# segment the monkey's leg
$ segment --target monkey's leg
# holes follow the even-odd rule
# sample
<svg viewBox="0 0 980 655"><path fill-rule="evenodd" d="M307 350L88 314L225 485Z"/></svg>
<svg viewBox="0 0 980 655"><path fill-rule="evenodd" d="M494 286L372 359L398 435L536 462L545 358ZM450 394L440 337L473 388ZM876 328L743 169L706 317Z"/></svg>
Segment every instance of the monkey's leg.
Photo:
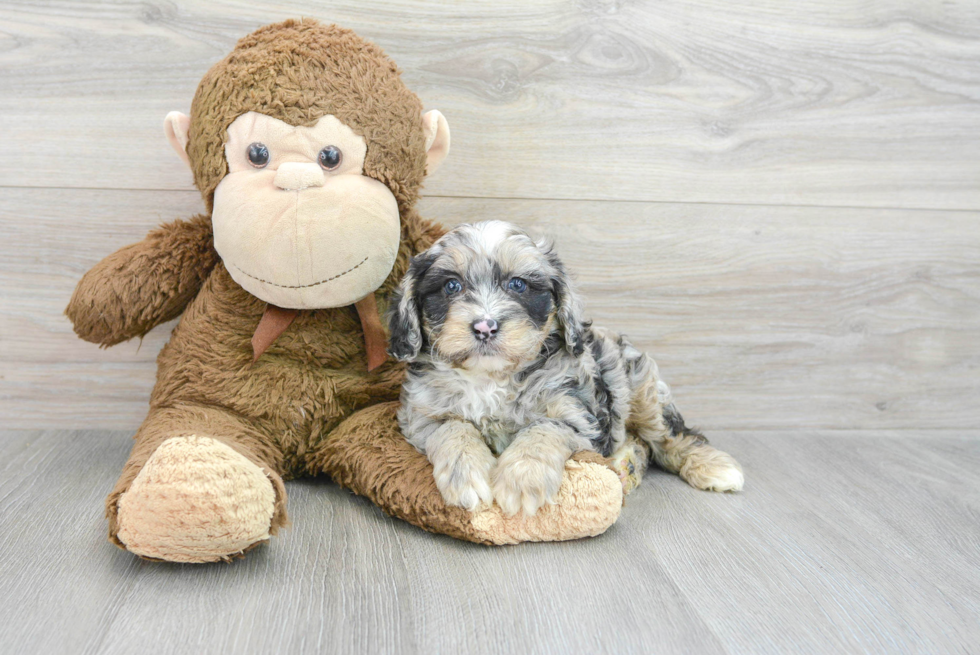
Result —
<svg viewBox="0 0 980 655"><path fill-rule="evenodd" d="M475 512L446 505L436 486L431 463L410 444L399 431L395 415L399 403L389 402L363 409L348 418L312 449L308 464L311 473L327 473L338 484L368 498L387 513L427 530L474 542L489 544L510 544L526 541L562 541L601 534L618 518L622 505L622 483L603 458L595 453L585 452L576 454L566 465L556 504L543 507L531 518L520 513L512 517L505 517L497 505Z"/></svg>
<svg viewBox="0 0 980 655"><path fill-rule="evenodd" d="M217 406L183 406L152 409L137 434L131 454L115 487L106 502L110 541L142 557L177 562L206 562L232 559L268 538L286 523L286 495L280 475L280 454L253 424Z"/></svg>

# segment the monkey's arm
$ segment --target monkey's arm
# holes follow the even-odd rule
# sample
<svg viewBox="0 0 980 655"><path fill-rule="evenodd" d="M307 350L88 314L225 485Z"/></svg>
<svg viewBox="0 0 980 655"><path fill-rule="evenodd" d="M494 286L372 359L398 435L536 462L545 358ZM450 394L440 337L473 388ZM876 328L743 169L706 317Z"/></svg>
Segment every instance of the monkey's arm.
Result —
<svg viewBox="0 0 980 655"><path fill-rule="evenodd" d="M198 215L188 220L179 220L166 224L148 234L144 240L121 249L105 258L85 274L77 286L65 312L79 337L104 346L110 346L146 333L159 324L179 316L196 294L220 258L214 249L210 216Z"/></svg>

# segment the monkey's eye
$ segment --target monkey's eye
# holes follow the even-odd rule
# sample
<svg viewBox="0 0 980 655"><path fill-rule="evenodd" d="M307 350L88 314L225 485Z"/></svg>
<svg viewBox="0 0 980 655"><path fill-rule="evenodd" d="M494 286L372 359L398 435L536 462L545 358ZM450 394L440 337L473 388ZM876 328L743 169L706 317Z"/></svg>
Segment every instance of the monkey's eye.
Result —
<svg viewBox="0 0 980 655"><path fill-rule="evenodd" d="M247 152L247 157L251 166L258 168L264 168L268 163L270 159L269 149L264 144L256 142L249 145Z"/></svg>
<svg viewBox="0 0 980 655"><path fill-rule="evenodd" d="M462 285L458 280L454 279L449 279L444 285L444 290L447 295L454 295L462 290Z"/></svg>
<svg viewBox="0 0 980 655"><path fill-rule="evenodd" d="M331 170L337 168L340 164L342 160L342 152L336 147L331 145L324 148L320 151L318 156L321 167L327 170Z"/></svg>
<svg viewBox="0 0 980 655"><path fill-rule="evenodd" d="M517 293L522 293L526 290L527 286L526 281L518 277L514 277L509 281L508 286L509 289Z"/></svg>

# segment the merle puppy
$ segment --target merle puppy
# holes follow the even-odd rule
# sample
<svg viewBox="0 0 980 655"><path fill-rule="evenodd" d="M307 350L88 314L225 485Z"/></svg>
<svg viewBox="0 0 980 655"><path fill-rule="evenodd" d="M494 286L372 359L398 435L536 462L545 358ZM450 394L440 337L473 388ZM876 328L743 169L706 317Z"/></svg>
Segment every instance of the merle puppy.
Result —
<svg viewBox="0 0 980 655"><path fill-rule="evenodd" d="M411 361L401 395L400 426L407 439L432 462L437 486L447 503L473 510L496 501L506 514L533 514L544 504L554 502L568 458L577 451L591 450L612 458L627 492L638 483L650 459L699 489L734 492L743 486L742 469L732 457L708 445L705 437L685 425L653 360L633 347L623 336L593 326L582 319L582 304L554 250L510 223L490 221L454 228L428 250L415 257L394 298L390 313L390 353L399 360Z"/></svg>

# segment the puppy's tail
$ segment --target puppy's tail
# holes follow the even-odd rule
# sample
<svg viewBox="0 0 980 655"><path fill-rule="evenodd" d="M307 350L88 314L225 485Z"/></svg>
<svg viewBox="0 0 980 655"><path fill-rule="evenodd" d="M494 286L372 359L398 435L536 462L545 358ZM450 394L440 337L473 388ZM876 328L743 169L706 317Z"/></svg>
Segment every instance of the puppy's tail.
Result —
<svg viewBox="0 0 980 655"><path fill-rule="evenodd" d="M625 429L649 447L651 460L666 471L677 474L691 485L699 489L717 491L738 491L744 486L744 478L740 465L728 454L712 447L700 432L685 425L684 419L672 401L669 387L659 379L656 363L647 355L640 352L623 339L622 347L632 391L629 416Z"/></svg>

